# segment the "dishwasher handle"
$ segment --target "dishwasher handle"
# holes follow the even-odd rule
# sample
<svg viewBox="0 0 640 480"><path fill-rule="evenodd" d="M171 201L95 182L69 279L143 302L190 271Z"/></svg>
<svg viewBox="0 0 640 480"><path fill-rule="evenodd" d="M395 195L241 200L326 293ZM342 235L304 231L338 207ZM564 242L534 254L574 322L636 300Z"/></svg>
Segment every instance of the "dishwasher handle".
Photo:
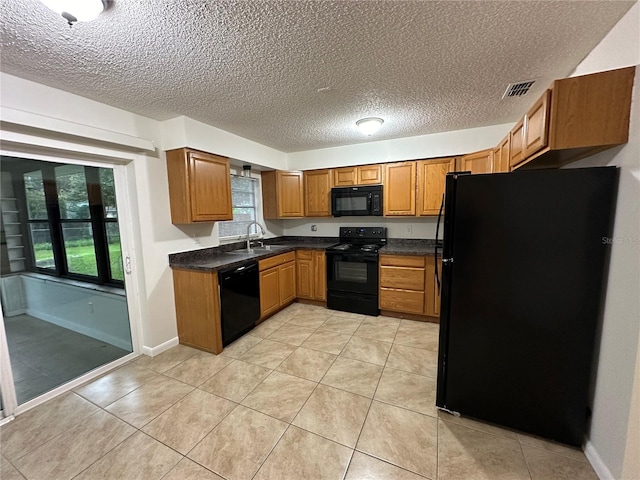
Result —
<svg viewBox="0 0 640 480"><path fill-rule="evenodd" d="M251 273L258 269L258 261L252 261L244 264L239 267L235 267L219 271L220 278L223 283L228 280L233 276L243 276L247 274Z"/></svg>

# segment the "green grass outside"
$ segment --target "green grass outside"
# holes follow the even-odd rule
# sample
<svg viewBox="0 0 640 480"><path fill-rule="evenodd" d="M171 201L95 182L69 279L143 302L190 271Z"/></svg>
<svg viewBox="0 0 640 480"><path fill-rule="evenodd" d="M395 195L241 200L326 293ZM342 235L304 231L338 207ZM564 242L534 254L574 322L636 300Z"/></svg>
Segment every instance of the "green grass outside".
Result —
<svg viewBox="0 0 640 480"><path fill-rule="evenodd" d="M97 276L97 268L94 248L92 244L86 244L87 242L77 241L68 243L66 247L68 268L71 273L82 274L90 276ZM116 280L124 280L120 243L109 243L109 254L112 277ZM54 265L53 254L51 250L51 245L47 243L43 243L34 245L36 264L39 266L45 267Z"/></svg>

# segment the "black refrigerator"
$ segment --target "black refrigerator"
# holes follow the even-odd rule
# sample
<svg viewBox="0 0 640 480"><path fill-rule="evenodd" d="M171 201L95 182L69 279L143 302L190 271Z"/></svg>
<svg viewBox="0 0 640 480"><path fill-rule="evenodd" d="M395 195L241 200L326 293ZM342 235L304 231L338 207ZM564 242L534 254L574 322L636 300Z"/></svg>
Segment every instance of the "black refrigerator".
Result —
<svg viewBox="0 0 640 480"><path fill-rule="evenodd" d="M436 404L439 408L574 445L583 444L586 425L596 335L603 305L610 236L612 231L619 169L613 167L541 170L485 175L448 174L446 181L440 331Z"/></svg>

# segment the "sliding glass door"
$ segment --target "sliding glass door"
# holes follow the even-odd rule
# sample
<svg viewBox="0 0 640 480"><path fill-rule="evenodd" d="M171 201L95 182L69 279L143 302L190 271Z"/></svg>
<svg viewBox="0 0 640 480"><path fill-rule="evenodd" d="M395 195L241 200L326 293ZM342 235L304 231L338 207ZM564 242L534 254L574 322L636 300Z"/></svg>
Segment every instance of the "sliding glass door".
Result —
<svg viewBox="0 0 640 480"><path fill-rule="evenodd" d="M113 169L107 166L83 165L2 156L0 163L1 195L0 204L1 248L0 295L14 390L18 406L133 352L133 346L124 281L125 277L120 234L119 213Z"/></svg>

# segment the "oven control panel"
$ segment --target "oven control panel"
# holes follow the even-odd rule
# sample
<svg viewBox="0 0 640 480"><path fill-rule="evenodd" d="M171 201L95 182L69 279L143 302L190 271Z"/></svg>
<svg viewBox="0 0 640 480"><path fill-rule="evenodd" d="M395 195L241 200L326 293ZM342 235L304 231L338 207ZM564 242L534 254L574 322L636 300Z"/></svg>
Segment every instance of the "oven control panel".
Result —
<svg viewBox="0 0 640 480"><path fill-rule="evenodd" d="M385 241L387 237L387 227L340 227L339 234L341 240L352 239L374 240Z"/></svg>

